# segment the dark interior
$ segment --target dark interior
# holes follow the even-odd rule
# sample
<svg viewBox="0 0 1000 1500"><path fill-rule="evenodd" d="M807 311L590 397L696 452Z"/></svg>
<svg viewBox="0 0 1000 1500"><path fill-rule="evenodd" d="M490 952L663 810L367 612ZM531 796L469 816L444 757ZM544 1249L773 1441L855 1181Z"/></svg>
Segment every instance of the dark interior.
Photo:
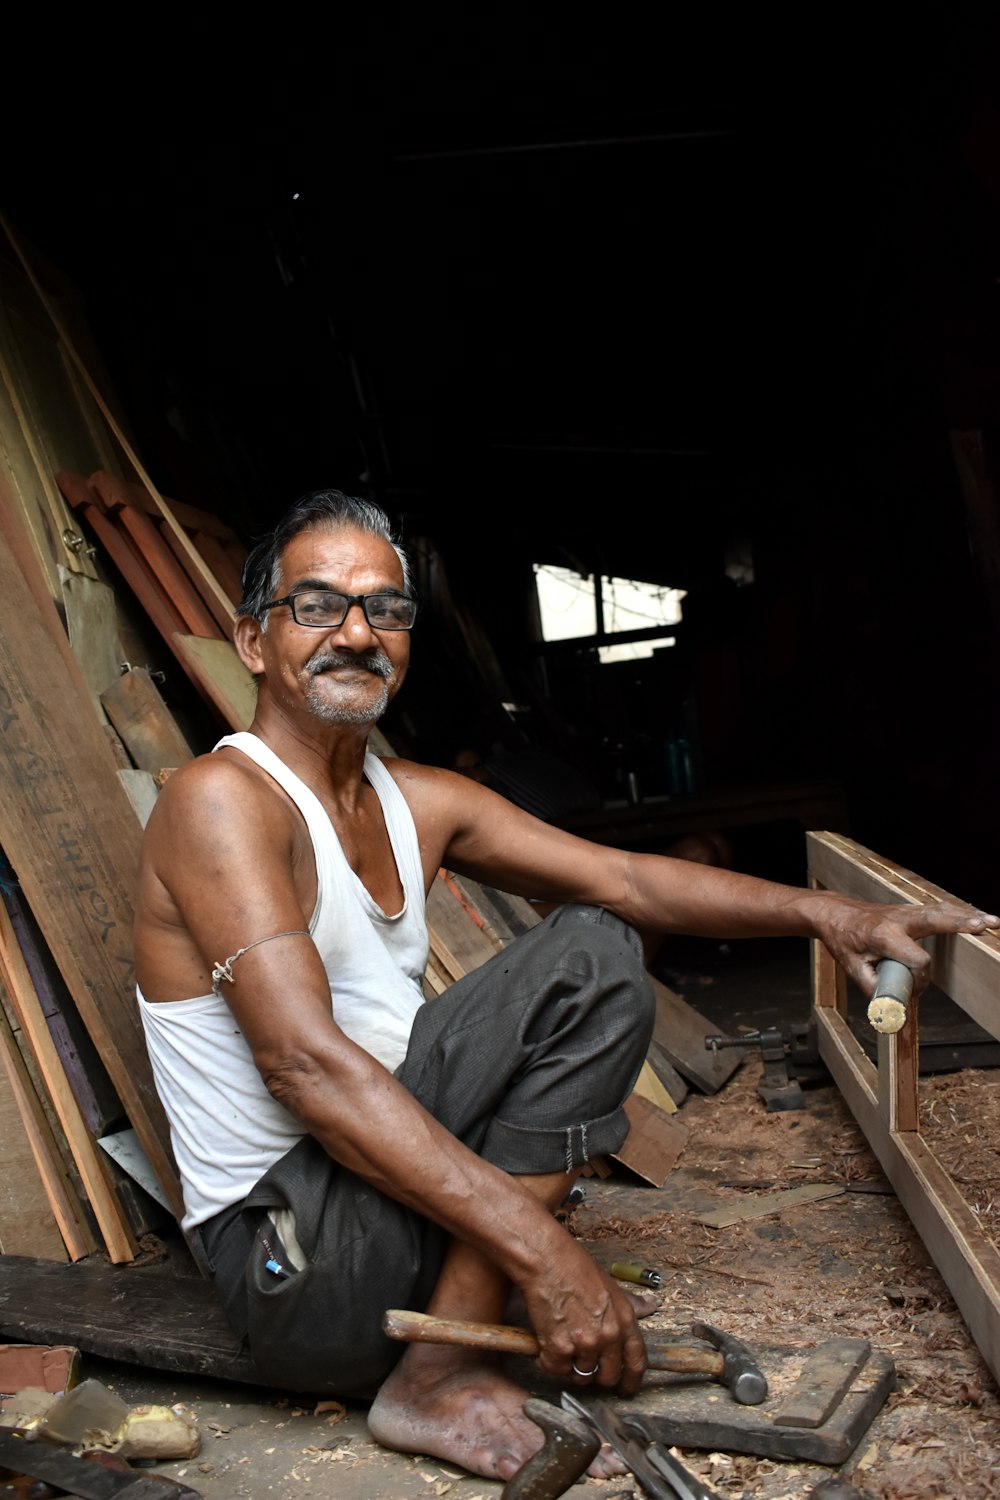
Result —
<svg viewBox="0 0 1000 1500"><path fill-rule="evenodd" d="M330 485L374 497L390 511L416 556L424 604L409 682L383 727L400 749L446 764L463 743L547 752L567 762L606 804L627 801L629 771L647 808L696 792L713 824L712 796L729 790L827 780L843 791L843 832L965 899L997 909L997 639L1000 622L997 444L1000 413L1000 113L992 27L950 14L806 39L784 27L594 26L506 22L494 35L484 15L356 28L350 35L258 42L235 78L190 50L169 97L74 101L49 132L21 143L5 187L6 215L29 247L71 277L139 454L162 493L222 515L249 545L302 490ZM687 590L675 646L637 663L599 666L593 645L540 645L531 571L539 562ZM803 829L777 812L731 832L740 867L798 877ZM669 753L686 739L691 777L679 788Z"/></svg>

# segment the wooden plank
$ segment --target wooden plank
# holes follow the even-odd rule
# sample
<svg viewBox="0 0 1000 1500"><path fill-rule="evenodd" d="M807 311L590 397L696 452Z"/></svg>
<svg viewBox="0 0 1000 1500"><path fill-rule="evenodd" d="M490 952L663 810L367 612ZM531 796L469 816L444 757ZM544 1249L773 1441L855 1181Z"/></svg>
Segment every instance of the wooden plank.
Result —
<svg viewBox="0 0 1000 1500"><path fill-rule="evenodd" d="M98 1250L98 1243L77 1185L68 1168L70 1156L66 1143L57 1139L49 1115L51 1104L39 1097L40 1082L36 1083L17 1039L18 1034L9 1022L4 1008L0 1005L0 1024L4 1037L5 1067L18 1107L22 1123L66 1253L75 1261Z"/></svg>
<svg viewBox="0 0 1000 1500"><path fill-rule="evenodd" d="M829 1418L870 1358L872 1345L864 1338L837 1337L823 1342L808 1356L795 1385L778 1408L770 1414L775 1425L810 1428L819 1427Z"/></svg>
<svg viewBox="0 0 1000 1500"><path fill-rule="evenodd" d="M207 637L232 635L232 610L225 615L225 628L221 628L212 610L206 607L199 593L154 525L140 512L131 507L124 507L115 515L122 527L129 535L145 558L164 591L172 600L184 619L186 631Z"/></svg>
<svg viewBox="0 0 1000 1500"><path fill-rule="evenodd" d="M433 951L430 951L428 961L423 978L423 984L425 999L431 999L443 993L453 981L453 977L449 971L443 967Z"/></svg>
<svg viewBox="0 0 1000 1500"><path fill-rule="evenodd" d="M226 1320L211 1283L197 1275L179 1275L160 1266L107 1266L92 1260L64 1266L36 1258L0 1255L0 1333L6 1340L47 1345L70 1344L86 1354L159 1370L263 1384Z"/></svg>
<svg viewBox="0 0 1000 1500"><path fill-rule="evenodd" d="M236 606L242 598L241 571L235 567L229 553L215 538L202 531L192 534L192 540L232 607L223 611L214 592L206 589L200 577L191 577L191 583L201 595L221 634L232 640ZM163 542L175 555L182 566L186 563L174 534L161 523L157 528Z"/></svg>
<svg viewBox="0 0 1000 1500"><path fill-rule="evenodd" d="M136 1242L122 1215L100 1153L88 1130L75 1097L68 1083L6 910L0 904L0 976L10 999L23 1034L28 1042L65 1135L110 1257L115 1261L133 1260L137 1250Z"/></svg>
<svg viewBox="0 0 1000 1500"><path fill-rule="evenodd" d="M57 1261L66 1261L67 1249L50 1191L54 1184L64 1191L59 1205L63 1210L62 1222L67 1223L69 1203L64 1176L55 1169L54 1142L5 1014L0 1008L0 1253L38 1256ZM79 1241L73 1242L80 1256Z"/></svg>
<svg viewBox="0 0 1000 1500"><path fill-rule="evenodd" d="M105 716L100 699L101 694L119 678L126 655L120 638L116 602L113 590L105 583L60 566L59 575L68 639L79 663L90 693L95 712L102 722Z"/></svg>
<svg viewBox="0 0 1000 1500"><path fill-rule="evenodd" d="M118 769L117 775L124 788L140 824L144 828L155 804L159 789L153 775L147 771L135 768Z"/></svg>
<svg viewBox="0 0 1000 1500"><path fill-rule="evenodd" d="M725 1227L748 1220L765 1217L807 1204L840 1195L846 1191L845 1184L811 1183L784 1190L753 1196L745 1196L737 1203L695 1215L698 1222L713 1227Z"/></svg>
<svg viewBox="0 0 1000 1500"><path fill-rule="evenodd" d="M246 553L234 537L228 545L222 543L206 530L196 529L191 533L193 542L235 608L242 600L242 568ZM177 545L173 534L164 528L166 538L171 545ZM232 635L232 615L227 624L227 634Z"/></svg>
<svg viewBox="0 0 1000 1500"><path fill-rule="evenodd" d="M681 1154L688 1137L688 1127L678 1118L665 1112L654 1103L634 1092L624 1105L631 1125L629 1134L618 1153L613 1153L611 1159L630 1170L654 1187L662 1188Z"/></svg>
<svg viewBox="0 0 1000 1500"><path fill-rule="evenodd" d="M208 639L177 632L172 637L171 644L191 678L217 710L231 731L248 729L255 713L257 691L253 676L241 661L232 643L226 640Z"/></svg>
<svg viewBox="0 0 1000 1500"><path fill-rule="evenodd" d="M41 478L23 435L18 407L0 369L0 467L7 490L16 500L30 534L32 549L41 566L48 590L52 597L58 597L58 565L67 559L66 545L54 529Z"/></svg>
<svg viewBox="0 0 1000 1500"><path fill-rule="evenodd" d="M916 1131L919 1123L918 1081L917 1005L910 1005L906 1025L898 1034L877 1034L877 1065L880 1079L879 1088L880 1109L889 1131Z"/></svg>
<svg viewBox="0 0 1000 1500"><path fill-rule="evenodd" d="M137 768L155 775L165 768L174 769L193 758L193 753L146 667L133 667L124 673L119 673L100 696L102 707L125 745Z"/></svg>
<svg viewBox="0 0 1000 1500"><path fill-rule="evenodd" d="M66 350L60 346L60 356L78 407L83 415L92 444L92 454L87 461L81 458L78 467L88 471L96 465L111 472L117 472L121 461L120 450L102 414L95 404L78 368L69 357ZM92 368L97 369L101 361L92 347L89 357ZM65 464L69 458L69 454L60 451L60 463ZM105 388L110 390L110 384L104 371Z"/></svg>
<svg viewBox="0 0 1000 1500"><path fill-rule="evenodd" d="M42 368L35 382L43 422L54 434L53 447L58 453L58 463L69 464L86 472L99 465L115 471L121 464L120 450L106 421L59 338L47 307L43 305L31 278L13 260L3 259L0 265L0 285L5 306L19 314L55 352L59 364L51 363ZM117 404L119 421L124 420L120 402L112 389L109 373L89 329L87 306L78 286L61 269L34 248L33 254L52 305L59 308L61 317L72 324L76 343ZM50 474L56 465L48 464Z"/></svg>
<svg viewBox="0 0 1000 1500"><path fill-rule="evenodd" d="M97 505L87 504L79 507L81 515L155 627L165 641L170 645L175 632L187 629L182 617L168 596L164 595L150 568L129 537L113 526Z"/></svg>
<svg viewBox="0 0 1000 1500"><path fill-rule="evenodd" d="M40 931L11 866L0 849L0 882L2 898L19 952L22 957L60 1063L90 1135L95 1138L106 1132L122 1116L122 1105L97 1052L77 1012L67 987Z"/></svg>
<svg viewBox="0 0 1000 1500"><path fill-rule="evenodd" d="M813 1006L827 1006L836 1010L842 1017L847 1015L848 1002L846 974L823 944L812 942L810 946L810 960ZM810 887L817 888L816 878L810 878Z"/></svg>
<svg viewBox="0 0 1000 1500"><path fill-rule="evenodd" d="M633 1092L655 1104L668 1115L676 1112L677 1106L647 1059L643 1064Z"/></svg>
<svg viewBox="0 0 1000 1500"><path fill-rule="evenodd" d="M171 497L162 497L162 506L168 508L179 525L194 536L202 534L212 537L232 557L235 566L237 559L244 551L231 527L218 516L208 511ZM125 483L130 502L154 520L162 520L162 508L142 484L126 479ZM171 529L165 527L163 531L173 533Z"/></svg>
<svg viewBox="0 0 1000 1500"><path fill-rule="evenodd" d="M501 949L490 937L484 927L479 926L471 919L468 911L439 876L434 881L428 894L426 910L432 951L454 979L461 977L496 955Z"/></svg>
<svg viewBox="0 0 1000 1500"><path fill-rule="evenodd" d="M129 535L115 527L105 514L89 481L69 471L60 471L57 476L62 491L90 528L155 628L169 647L192 682L232 728L246 728L253 713L244 722L236 723L234 717L239 711L226 695L227 688L236 692L239 698L255 692L252 677L240 663L231 642L218 638L210 639L187 635L185 623L173 602L163 591L155 575ZM229 647L229 656L209 654L212 646Z"/></svg>
<svg viewBox="0 0 1000 1500"><path fill-rule="evenodd" d="M730 1078L742 1061L736 1049L711 1051L705 1047L705 1037L716 1031L698 1011L660 981L650 976L656 996L656 1017L653 1037L671 1064L685 1077L705 1092L713 1094Z"/></svg>
<svg viewBox="0 0 1000 1500"><path fill-rule="evenodd" d="M0 815L3 819L5 849L48 946L177 1217L183 1213L166 1118L156 1092L136 1003L131 938L140 828L116 772L106 740L93 715L79 669L71 673L54 639L60 628L51 599L46 613L18 567L17 519L11 504L0 507L0 628Z"/></svg>
<svg viewBox="0 0 1000 1500"><path fill-rule="evenodd" d="M525 898L501 892L449 871L442 870L439 875L455 896L467 909L471 918L487 932L497 945L501 947L529 930L543 919Z"/></svg>
<svg viewBox="0 0 1000 1500"><path fill-rule="evenodd" d="M207 607L189 575L150 518L130 502L128 485L116 475L99 470L90 476L90 482L97 494L111 524L127 535L145 561L164 593L172 602L184 621L184 630L211 638L223 634L212 611ZM220 611L231 633L232 607Z"/></svg>
<svg viewBox="0 0 1000 1500"><path fill-rule="evenodd" d="M647 1060L676 1107L683 1103L689 1092L688 1084L667 1057L662 1048L654 1038L651 1042L647 1055Z"/></svg>

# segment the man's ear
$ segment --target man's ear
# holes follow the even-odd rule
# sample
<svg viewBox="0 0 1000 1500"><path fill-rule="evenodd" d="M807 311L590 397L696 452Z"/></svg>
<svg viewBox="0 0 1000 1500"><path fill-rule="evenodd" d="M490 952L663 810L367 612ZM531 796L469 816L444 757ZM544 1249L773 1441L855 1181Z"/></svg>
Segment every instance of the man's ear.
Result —
<svg viewBox="0 0 1000 1500"><path fill-rule="evenodd" d="M233 643L242 662L254 676L261 676L264 670L260 646L263 633L262 622L253 617L244 615L237 616L234 622Z"/></svg>

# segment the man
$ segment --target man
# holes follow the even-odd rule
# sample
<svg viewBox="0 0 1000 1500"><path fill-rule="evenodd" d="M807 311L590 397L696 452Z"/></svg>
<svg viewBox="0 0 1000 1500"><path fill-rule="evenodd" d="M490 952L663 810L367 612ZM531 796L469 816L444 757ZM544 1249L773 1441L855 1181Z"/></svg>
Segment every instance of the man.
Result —
<svg viewBox="0 0 1000 1500"><path fill-rule="evenodd" d="M539 1369L556 1381L636 1392L646 1366L634 1299L600 1269L554 1214L587 1159L619 1148L628 1130L624 1108L652 1034L652 1001L638 931L733 937L780 934L818 937L867 994L882 956L903 961L925 985L929 959L917 939L934 933L979 932L999 919L957 906L879 907L830 893L780 886L720 868L599 847L546 824L455 771L366 753L367 736L406 678L415 608L406 558L379 508L332 490L305 495L247 561L234 644L259 686L253 725L177 771L165 785L145 831L135 933L139 1004L184 1186L186 1233L201 1248L224 1306L264 1378L297 1390L371 1398L370 1432L386 1447L435 1455L492 1479L511 1477L543 1441L522 1410L526 1394L480 1351L386 1339L380 1322L387 1307L408 1307L451 1319L504 1322L513 1292L540 1345ZM427 955L424 899L441 866L556 909L494 959L425 1005L420 986ZM622 1471L606 1452L590 1468L598 1476Z"/></svg>

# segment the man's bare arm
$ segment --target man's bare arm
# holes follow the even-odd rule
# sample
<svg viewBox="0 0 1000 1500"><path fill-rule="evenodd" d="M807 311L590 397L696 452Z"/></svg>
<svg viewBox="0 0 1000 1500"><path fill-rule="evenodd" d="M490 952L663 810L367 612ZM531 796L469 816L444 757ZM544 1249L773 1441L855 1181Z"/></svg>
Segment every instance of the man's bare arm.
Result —
<svg viewBox="0 0 1000 1500"><path fill-rule="evenodd" d="M785 885L738 872L659 855L634 853L594 844L537 819L498 794L459 775L403 764L394 770L419 824L434 829L445 845L434 854L452 870L519 895L549 902L586 902L606 907L639 929L729 939L765 936L802 936L820 939L866 996L873 992L878 961L891 957L913 969L917 994L927 983L930 959L919 940L925 936L962 932L976 934L1000 926L1000 917L954 901L921 905L869 903L838 893Z"/></svg>

